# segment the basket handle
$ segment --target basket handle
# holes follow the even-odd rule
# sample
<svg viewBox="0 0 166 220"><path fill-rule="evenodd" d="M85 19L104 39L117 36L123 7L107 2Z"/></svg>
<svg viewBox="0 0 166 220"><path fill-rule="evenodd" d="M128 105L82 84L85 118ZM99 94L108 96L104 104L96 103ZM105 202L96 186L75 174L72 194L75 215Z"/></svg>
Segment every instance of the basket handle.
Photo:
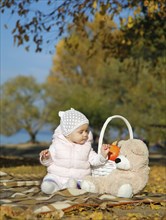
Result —
<svg viewBox="0 0 166 220"><path fill-rule="evenodd" d="M131 139L133 139L133 133L132 128L128 120L122 116L120 115L115 115L110 117L105 121L105 122L101 130L99 138L98 149L98 153L100 153L101 147L102 146L104 133L107 126L110 121L115 118L119 118L123 120L125 123L128 129L129 133L130 140Z"/></svg>

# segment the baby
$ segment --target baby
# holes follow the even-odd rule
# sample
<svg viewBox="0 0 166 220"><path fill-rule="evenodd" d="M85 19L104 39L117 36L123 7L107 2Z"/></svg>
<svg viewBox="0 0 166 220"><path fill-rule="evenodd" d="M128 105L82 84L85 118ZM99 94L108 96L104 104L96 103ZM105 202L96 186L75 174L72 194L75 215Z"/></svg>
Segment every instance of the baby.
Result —
<svg viewBox="0 0 166 220"><path fill-rule="evenodd" d="M51 194L57 191L71 186L75 182L79 189L82 178L88 175L91 175L91 166L95 166L104 165L107 160L107 156L109 151L108 147L104 145L101 150L101 155L98 154L93 150L91 145L92 141L92 134L89 130L89 121L84 114L74 109L71 109L64 112L60 111L59 113L60 119L60 124L55 131L53 137L52 143L49 148L49 149L41 151L40 156L40 160L41 164L47 166L47 170L48 172L44 178L41 187L42 191L47 194Z"/></svg>

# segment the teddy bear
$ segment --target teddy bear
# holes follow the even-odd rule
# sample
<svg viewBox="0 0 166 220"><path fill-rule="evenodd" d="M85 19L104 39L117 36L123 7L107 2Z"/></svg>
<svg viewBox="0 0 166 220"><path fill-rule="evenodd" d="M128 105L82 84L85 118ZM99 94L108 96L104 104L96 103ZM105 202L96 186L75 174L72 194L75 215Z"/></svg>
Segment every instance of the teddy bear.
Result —
<svg viewBox="0 0 166 220"><path fill-rule="evenodd" d="M81 189L86 190L84 191L95 193L104 194L104 193L113 195L113 196L125 198L130 198L134 195L139 193L146 185L148 181L150 167L149 169L149 152L147 147L145 143L138 139L130 139L128 140L123 140L118 143L118 145L120 148L120 152L119 156L115 160L116 168L109 174L105 176L101 176L97 177L93 176L89 176L85 177L81 184Z"/></svg>

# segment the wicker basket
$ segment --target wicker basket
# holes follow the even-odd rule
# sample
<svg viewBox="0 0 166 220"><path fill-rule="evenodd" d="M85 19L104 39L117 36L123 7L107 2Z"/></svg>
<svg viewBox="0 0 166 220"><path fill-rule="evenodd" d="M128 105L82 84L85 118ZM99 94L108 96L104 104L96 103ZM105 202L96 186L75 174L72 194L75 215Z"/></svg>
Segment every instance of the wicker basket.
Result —
<svg viewBox="0 0 166 220"><path fill-rule="evenodd" d="M101 130L99 138L98 149L98 154L100 154L102 143L103 145L103 139L105 131L106 128L109 122L113 119L117 118L122 119L125 123L128 129L129 134L129 138L132 139L133 139L133 133L132 128L130 124L127 119L122 116L118 115L114 115L114 116L109 117L105 122ZM116 169L116 165L114 161L109 160L105 163L106 164L101 166L95 167L93 167L92 172L92 176L104 176L109 174L113 171L112 170Z"/></svg>

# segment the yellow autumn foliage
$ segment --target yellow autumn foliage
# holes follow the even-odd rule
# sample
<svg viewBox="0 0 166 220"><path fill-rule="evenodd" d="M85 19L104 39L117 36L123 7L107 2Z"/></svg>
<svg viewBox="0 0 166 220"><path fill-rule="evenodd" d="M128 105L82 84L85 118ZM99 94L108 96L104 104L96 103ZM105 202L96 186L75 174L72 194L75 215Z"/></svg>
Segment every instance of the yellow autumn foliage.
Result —
<svg viewBox="0 0 166 220"><path fill-rule="evenodd" d="M133 17L131 16L128 17L128 22L127 26L129 29L133 27L134 23Z"/></svg>
<svg viewBox="0 0 166 220"><path fill-rule="evenodd" d="M95 10L97 7L97 1L94 1L92 6Z"/></svg>

